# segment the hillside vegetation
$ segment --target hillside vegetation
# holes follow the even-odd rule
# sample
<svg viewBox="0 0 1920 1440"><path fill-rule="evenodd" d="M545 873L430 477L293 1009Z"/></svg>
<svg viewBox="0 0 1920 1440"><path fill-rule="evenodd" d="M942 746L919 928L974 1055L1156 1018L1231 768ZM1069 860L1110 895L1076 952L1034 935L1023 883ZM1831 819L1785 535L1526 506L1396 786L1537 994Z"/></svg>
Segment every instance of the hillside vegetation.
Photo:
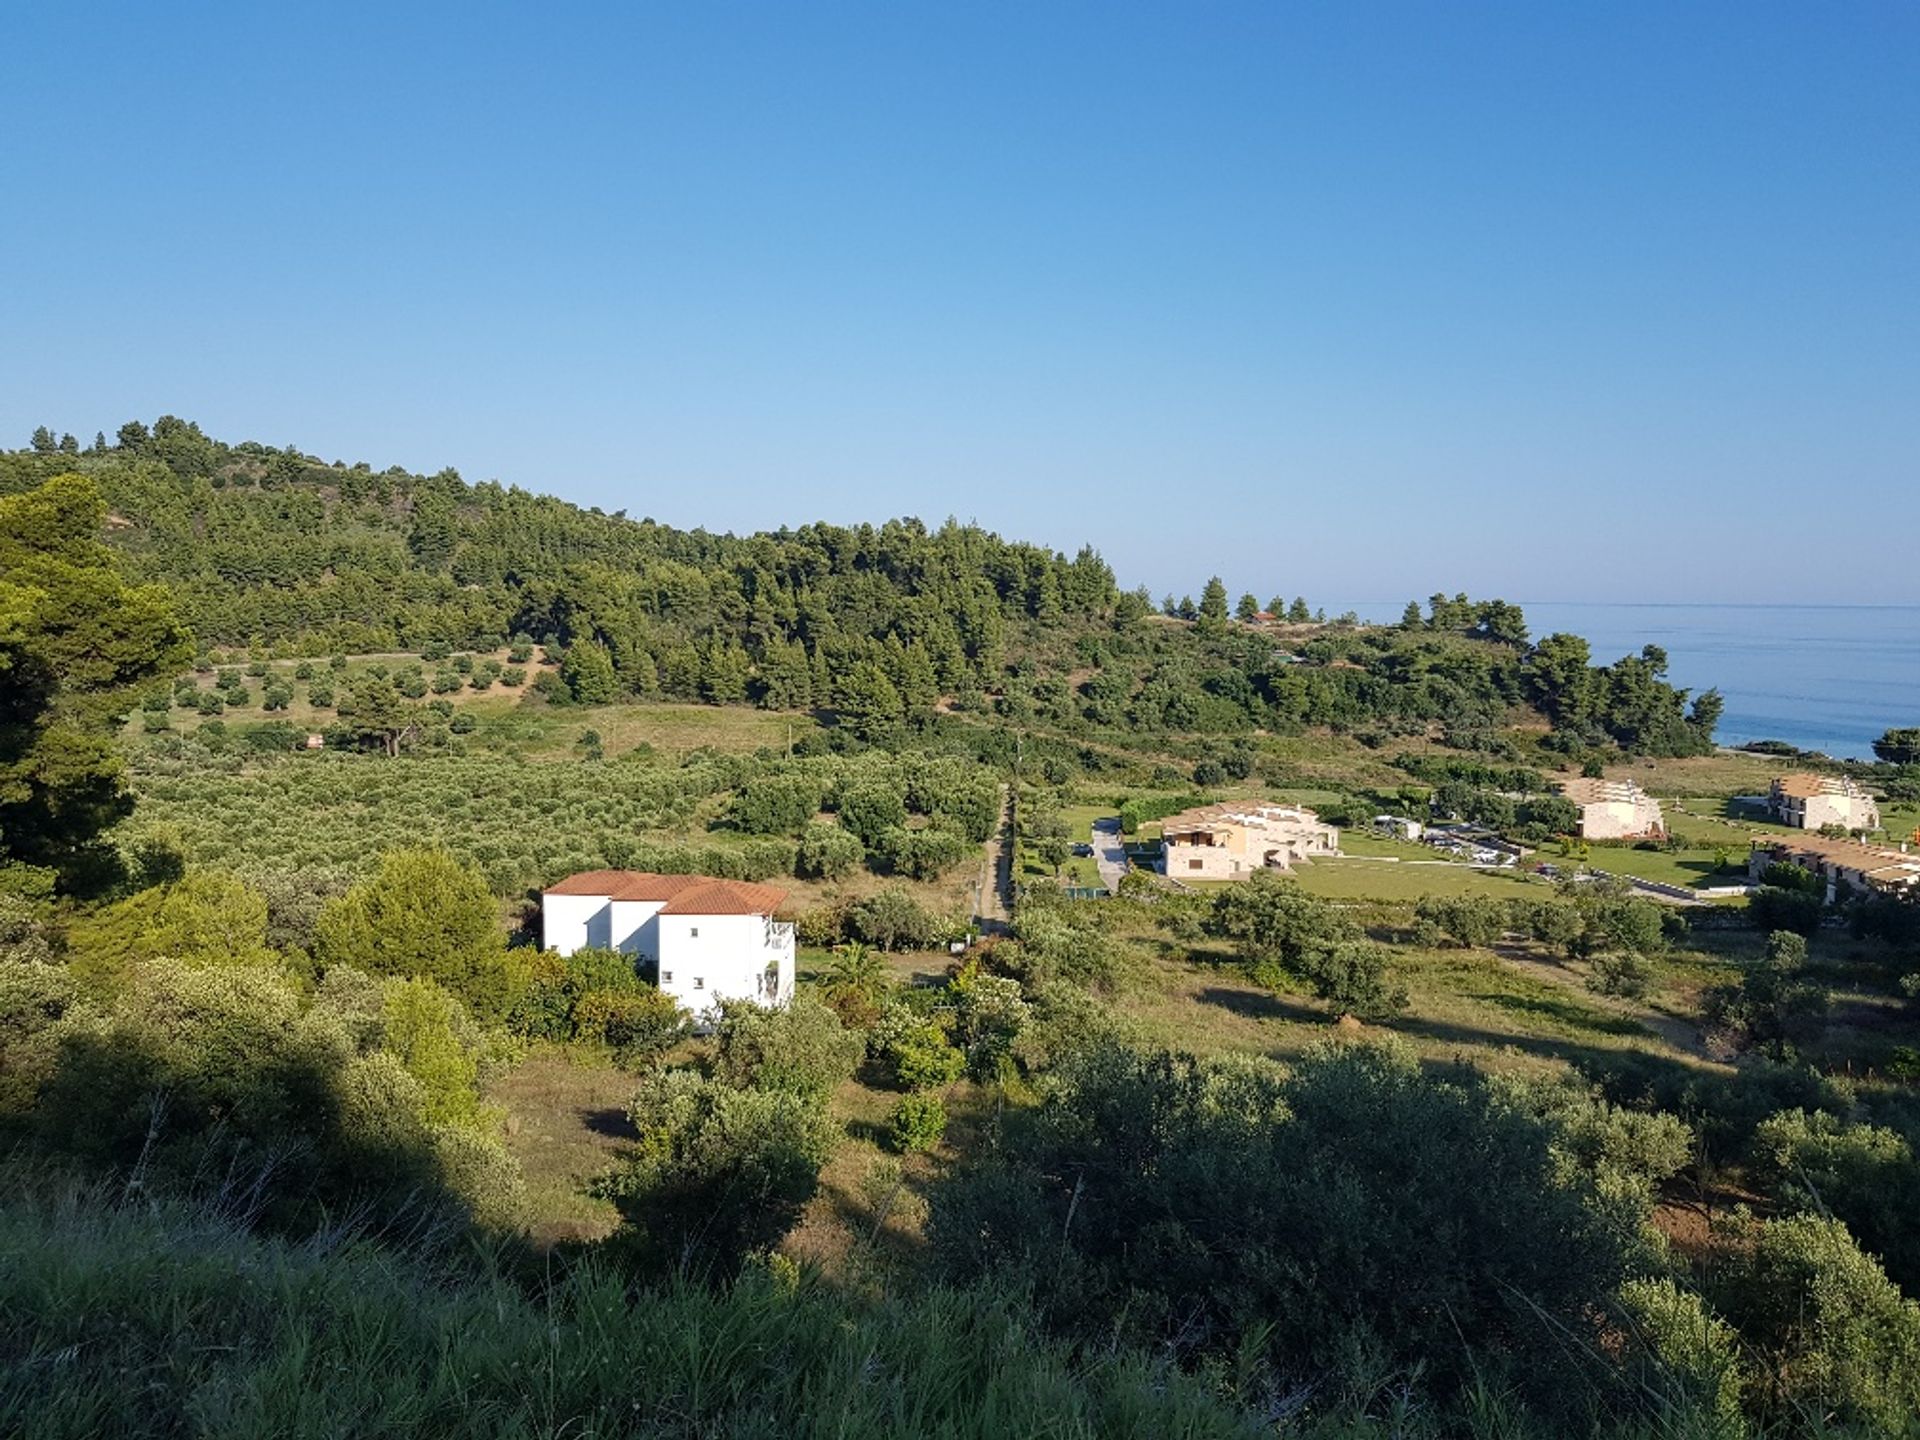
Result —
<svg viewBox="0 0 1920 1440"><path fill-rule="evenodd" d="M708 537L460 481L331 465L163 421L85 450L51 438L0 462L0 1432L25 1435L1222 1436L1645 1440L1920 1436L1920 948L1915 906L1827 899L1810 873L1776 866L1749 904L1666 907L1578 864L1552 772L1631 773L1681 786L1674 842L1619 853L1619 871L1710 879L1757 826L1729 805L1768 761L1708 755L1715 702L1667 687L1655 650L1597 668L1574 637L1530 638L1513 606L1438 596L1394 627L1239 617L1217 583L1156 613L1103 566L950 524ZM541 951L531 905L542 885L600 864L779 879L800 939L800 993L781 1010L727 1001L704 1034L623 953ZM1348 830L1354 855L1216 888L1175 887L1137 870L1091 901L1054 882L1100 874L1074 847L1102 821L1137 839L1189 803L1226 796L1309 801ZM1468 865L1363 829L1392 806L1474 817L1563 857L1562 875Z"/></svg>
<svg viewBox="0 0 1920 1440"><path fill-rule="evenodd" d="M1141 590L1126 591L1090 547L1072 556L957 524L816 525L743 537L679 530L489 483L321 461L296 450L214 441L190 423L166 416L151 427L136 421L84 451L54 442L0 457L0 493L28 488L69 470L88 476L110 507L107 534L133 575L165 585L202 646L287 655L493 650L521 635L564 658L549 693L594 704L624 695L832 710L863 739L925 716L941 704L1082 733L1233 734L1325 724L1398 736L1438 731L1480 748L1523 707L1545 716L1563 753L1614 745L1649 753L1690 754L1708 747L1719 706L1713 694L1694 703L1664 682L1664 657L1653 649L1599 668L1577 636L1530 638L1515 606L1440 596L1398 628L1253 625L1236 618L1217 579L1169 620Z"/></svg>

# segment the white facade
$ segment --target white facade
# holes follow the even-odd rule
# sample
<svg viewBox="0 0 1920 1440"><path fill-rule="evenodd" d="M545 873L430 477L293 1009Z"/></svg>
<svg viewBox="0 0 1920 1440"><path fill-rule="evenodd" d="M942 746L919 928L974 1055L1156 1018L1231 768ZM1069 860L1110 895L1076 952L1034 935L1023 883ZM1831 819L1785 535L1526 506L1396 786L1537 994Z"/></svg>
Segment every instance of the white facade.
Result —
<svg viewBox="0 0 1920 1440"><path fill-rule="evenodd" d="M1834 825L1851 832L1874 830L1880 827L1880 817L1875 801L1850 777L1824 776L1803 773L1776 778L1771 785L1768 798L1769 807L1781 823L1803 829L1817 830Z"/></svg>
<svg viewBox="0 0 1920 1440"><path fill-rule="evenodd" d="M1630 780L1580 778L1563 781L1559 787L1562 795L1577 807L1579 814L1577 834L1585 839L1621 839L1659 836L1665 834L1664 815L1659 802Z"/></svg>
<svg viewBox="0 0 1920 1440"><path fill-rule="evenodd" d="M1163 822L1162 873L1175 880L1240 880L1261 869L1290 870L1296 863L1339 853L1338 830L1320 821L1315 811L1299 807L1248 802L1210 805L1181 812Z"/></svg>
<svg viewBox="0 0 1920 1440"><path fill-rule="evenodd" d="M792 999L795 981L795 926L763 915L721 915L675 914L660 916L656 922L660 989L697 1017L707 1014L719 999L744 999L767 1005L784 1005Z"/></svg>
<svg viewBox="0 0 1920 1440"><path fill-rule="evenodd" d="M767 887L701 877L647 875L639 872L596 872L566 880L542 894L542 945L564 956L588 947L617 950L657 969L657 986L698 1019L708 1018L720 999L739 999L770 1005L785 1004L793 997L795 978L795 935L793 925L773 918L784 893Z"/></svg>

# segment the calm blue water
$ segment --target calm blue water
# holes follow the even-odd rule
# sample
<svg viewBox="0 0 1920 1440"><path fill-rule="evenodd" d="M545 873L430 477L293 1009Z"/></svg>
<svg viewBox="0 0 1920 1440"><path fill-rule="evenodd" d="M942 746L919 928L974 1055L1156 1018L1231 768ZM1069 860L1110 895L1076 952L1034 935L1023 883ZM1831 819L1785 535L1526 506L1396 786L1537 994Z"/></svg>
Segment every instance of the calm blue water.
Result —
<svg viewBox="0 0 1920 1440"><path fill-rule="evenodd" d="M1871 758L1870 742L1890 727L1920 725L1920 607L1522 603L1533 637L1565 630L1590 640L1595 663L1606 663L1652 642L1668 651L1671 682L1697 691L1717 685L1727 704L1716 735L1724 745L1771 738L1838 756ZM1401 605L1356 607L1365 619L1397 620Z"/></svg>

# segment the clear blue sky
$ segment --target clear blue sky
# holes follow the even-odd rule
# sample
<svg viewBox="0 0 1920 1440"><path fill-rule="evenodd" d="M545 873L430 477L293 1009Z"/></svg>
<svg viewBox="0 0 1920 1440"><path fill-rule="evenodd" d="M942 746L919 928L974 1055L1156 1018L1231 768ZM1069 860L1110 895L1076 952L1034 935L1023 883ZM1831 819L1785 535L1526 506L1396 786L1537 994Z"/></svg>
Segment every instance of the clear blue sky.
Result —
<svg viewBox="0 0 1920 1440"><path fill-rule="evenodd" d="M949 513L1067 549L1092 541L1128 582L1196 592L1204 578L1339 603L1458 589L1530 598L1920 602L1920 7L1911 3L1547 4L708 4L357 6L16 4L0 20L0 436L18 445L37 422L83 435L172 411L220 435L502 481L712 529Z"/></svg>

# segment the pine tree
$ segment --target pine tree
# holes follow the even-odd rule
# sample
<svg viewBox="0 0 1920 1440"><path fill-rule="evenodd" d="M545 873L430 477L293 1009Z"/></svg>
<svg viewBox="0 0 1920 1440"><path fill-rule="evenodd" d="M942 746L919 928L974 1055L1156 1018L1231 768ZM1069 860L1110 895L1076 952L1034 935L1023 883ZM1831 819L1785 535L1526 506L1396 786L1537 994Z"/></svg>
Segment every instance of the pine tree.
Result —
<svg viewBox="0 0 1920 1440"><path fill-rule="evenodd" d="M904 704L897 688L881 666L868 660L854 666L841 683L835 706L839 723L860 739L870 741L888 732L902 720Z"/></svg>
<svg viewBox="0 0 1920 1440"><path fill-rule="evenodd" d="M560 675L575 703L593 705L611 703L618 694L618 683L611 658L605 648L594 642L577 642L569 647L562 662Z"/></svg>
<svg viewBox="0 0 1920 1440"><path fill-rule="evenodd" d="M1202 594L1199 609L1201 617L1213 621L1225 621L1228 616L1228 601L1226 589L1220 577L1214 576L1207 581Z"/></svg>

